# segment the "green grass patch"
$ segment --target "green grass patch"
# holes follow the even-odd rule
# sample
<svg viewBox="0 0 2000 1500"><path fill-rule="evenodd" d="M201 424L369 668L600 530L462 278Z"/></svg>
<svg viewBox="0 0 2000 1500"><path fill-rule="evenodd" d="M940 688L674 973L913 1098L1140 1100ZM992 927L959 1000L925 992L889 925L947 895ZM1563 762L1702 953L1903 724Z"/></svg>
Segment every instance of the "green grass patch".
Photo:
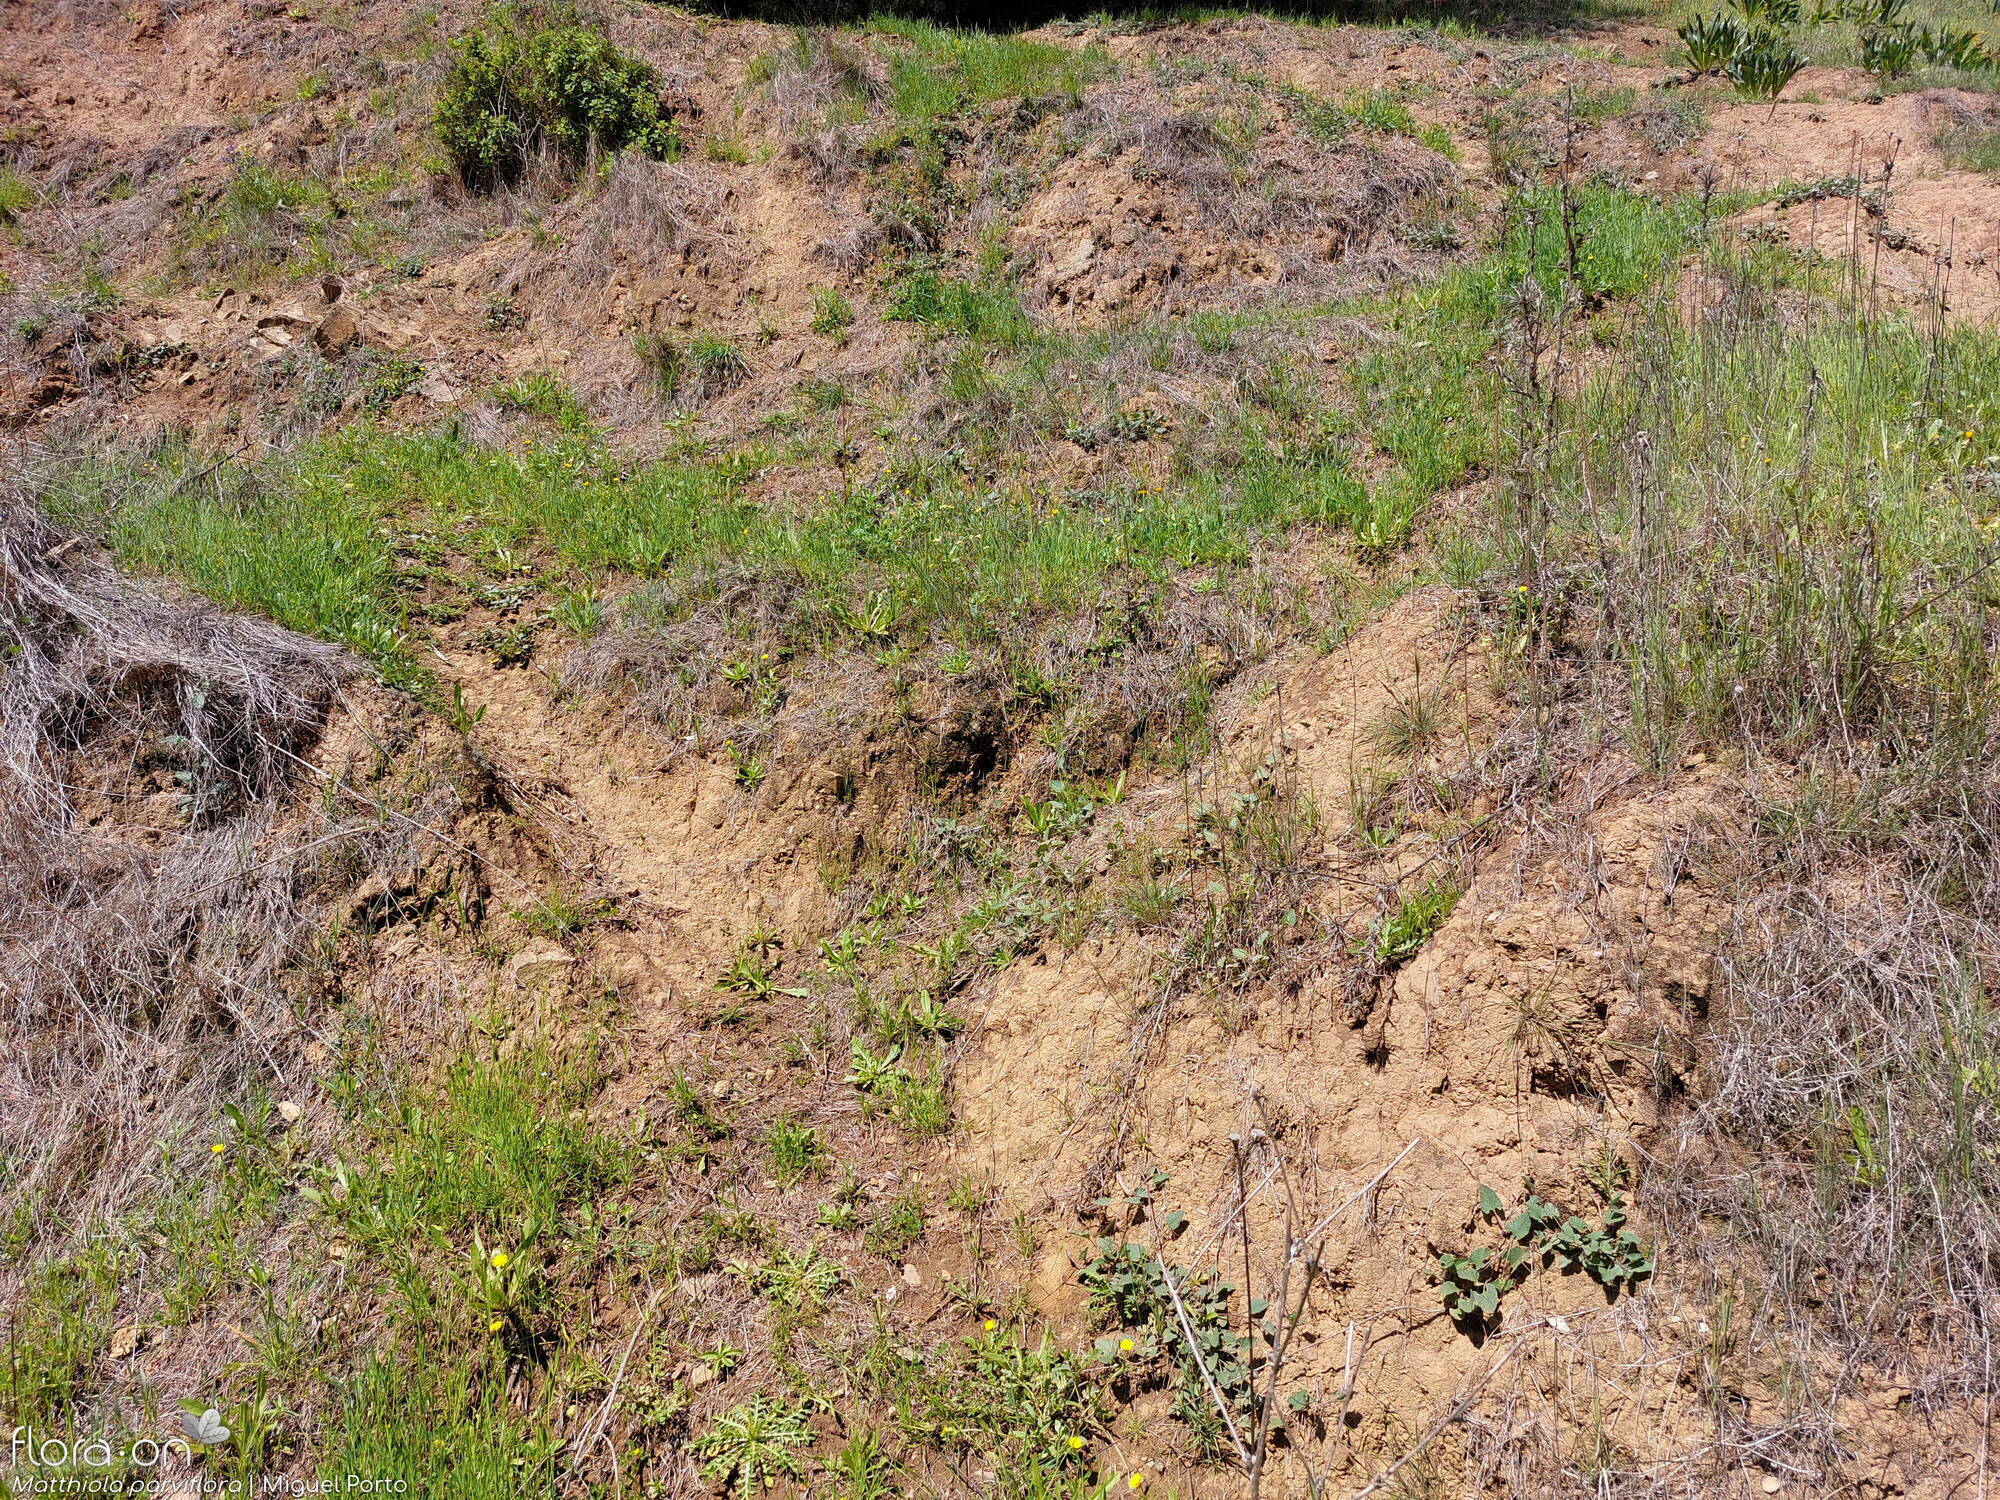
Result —
<svg viewBox="0 0 2000 1500"><path fill-rule="evenodd" d="M743 485L767 461L758 453L636 464L611 454L557 383L531 377L503 390L506 403L548 419L557 431L514 452L478 446L451 432L402 436L361 424L257 467L205 473L188 453L164 449L141 462L78 469L48 499L55 514L101 534L126 565L173 575L222 602L357 649L398 686L424 686L413 621L485 593L517 600L541 586L587 587L605 576L678 579L671 607L639 597L625 614L640 623L653 607L687 608L722 570L779 585L798 598L786 631L800 649L843 638L871 643L1004 640L1117 589L1146 595L1179 570L1235 567L1250 559L1258 539L1304 524L1351 530L1366 548L1399 547L1430 497L1487 470L1506 453L1489 415L1497 390L1489 356L1524 275L1604 303L1629 298L1653 284L1703 230L1697 207L1589 188L1567 210L1550 194L1519 199L1497 254L1394 301L1356 305L1390 331L1352 366L1353 412L1331 409L1303 359L1247 360L1234 413L1200 448L1179 452L1168 484L1109 477L1099 488L1070 493L974 475L948 458L911 453L802 511L751 504ZM1114 336L1038 332L1002 281L968 281L920 267L893 284L888 312L928 324L946 341L945 391L970 409L1075 400L1079 361L1115 353ZM1255 331L1246 320L1205 313L1176 326L1204 352L1229 354ZM1145 439L1146 418L1118 412L1091 441ZM1362 439L1388 463L1367 481L1353 450Z"/></svg>
<svg viewBox="0 0 2000 1500"><path fill-rule="evenodd" d="M1520 314L1520 289L1532 280L1551 310L1566 295L1601 304L1630 299L1658 284L1703 237L1708 223L1698 203L1688 200L1659 201L1610 188L1586 187L1566 206L1553 191L1519 194L1509 207L1505 232L1494 256L1392 300L1359 307L1382 321L1390 335L1355 361L1351 376L1364 432L1391 467L1371 485L1370 503L1356 530L1365 542L1399 546L1431 497L1506 462L1514 438L1492 419L1501 402L1500 374L1491 361L1504 328Z"/></svg>
<svg viewBox="0 0 2000 1500"><path fill-rule="evenodd" d="M2000 174L2000 126L1964 124L1947 129L1937 137L1936 143L1947 164L1956 169L1987 174Z"/></svg>
<svg viewBox="0 0 2000 1500"><path fill-rule="evenodd" d="M59 1431L70 1424L90 1393L92 1376L111 1335L125 1263L123 1253L108 1240L100 1240L74 1254L29 1273L11 1311L4 1354L0 1356L0 1407L12 1414L11 1420Z"/></svg>
<svg viewBox="0 0 2000 1500"><path fill-rule="evenodd" d="M1771 316L1690 326L1664 313L1647 321L1632 352L1646 379L1604 378L1591 384L1547 490L1563 522L1562 544L1580 558L1590 554L1631 663L1639 733L1663 756L1681 733L1740 735L1799 749L1830 736L1880 735L1886 744L1933 744L1975 734L1993 686L1983 640L1986 593L1975 585L1994 557L1986 476L2000 466L2000 362L1991 336L1963 330L1934 339L1901 317L1863 321L1833 309L1800 329ZM1661 470L1686 477L1658 494L1663 508L1642 516L1631 473L1633 433L1641 431ZM1644 571L1637 555L1665 545L1681 560L1670 573Z"/></svg>
<svg viewBox="0 0 2000 1500"><path fill-rule="evenodd" d="M533 1402L524 1414L508 1394L506 1362L496 1346L469 1354L463 1348L439 1344L418 1328L404 1345L368 1359L343 1385L330 1418L317 1468L320 1475L335 1482L345 1475L363 1475L379 1481L403 1480L409 1494L451 1496L455 1500L513 1500L523 1495L556 1493L556 1441L548 1414Z"/></svg>
<svg viewBox="0 0 2000 1500"><path fill-rule="evenodd" d="M173 447L136 460L82 465L65 476L45 499L55 518L100 535L126 568L171 575L227 607L262 614L303 633L343 644L373 662L390 684L415 689L427 681L406 631L406 618L395 589L397 566L378 501L331 464L249 470L225 466L208 473L197 455Z"/></svg>
<svg viewBox="0 0 2000 1500"><path fill-rule="evenodd" d="M0 167L0 228L12 227L17 223L21 215L35 208L41 201L41 194L32 181L12 166Z"/></svg>
<svg viewBox="0 0 2000 1500"><path fill-rule="evenodd" d="M494 1235L523 1233L525 1225L551 1226L570 1204L593 1199L627 1177L633 1167L624 1143L602 1133L585 1118L584 1107L600 1080L588 1060L530 1049L500 1061L463 1060L448 1069L436 1090L416 1093L361 1119L362 1132L377 1143L375 1150L326 1170L318 1200L326 1220L355 1243L396 1258L439 1240L453 1244L478 1229Z"/></svg>
<svg viewBox="0 0 2000 1500"><path fill-rule="evenodd" d="M933 269L920 268L908 271L890 286L884 317L923 324L941 332L1005 348L1017 348L1031 341L1034 330L1013 289L1001 282L964 280Z"/></svg>
<svg viewBox="0 0 2000 1500"><path fill-rule="evenodd" d="M899 118L925 125L1001 100L1056 96L1074 100L1092 82L1114 70L1110 57L1097 47L1067 48L999 32L949 30L922 20L880 16L868 24L870 33L900 40L890 60L890 101Z"/></svg>

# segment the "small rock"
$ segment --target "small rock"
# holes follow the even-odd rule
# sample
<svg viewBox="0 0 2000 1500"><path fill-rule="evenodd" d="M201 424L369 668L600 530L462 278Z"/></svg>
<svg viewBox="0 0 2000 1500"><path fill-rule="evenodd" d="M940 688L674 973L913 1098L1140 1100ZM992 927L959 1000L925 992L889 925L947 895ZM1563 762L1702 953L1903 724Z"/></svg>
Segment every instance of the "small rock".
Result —
<svg viewBox="0 0 2000 1500"><path fill-rule="evenodd" d="M1775 1476L1768 1476L1760 1483L1760 1488L1763 1494L1771 1495L1779 1493L1783 1487L1782 1482Z"/></svg>
<svg viewBox="0 0 2000 1500"><path fill-rule="evenodd" d="M553 983L566 975L576 962L575 958L551 940L538 940L529 944L518 952L507 962L508 976L521 987L531 989Z"/></svg>
<svg viewBox="0 0 2000 1500"><path fill-rule="evenodd" d="M1067 252L1054 262L1049 269L1048 278L1051 285L1058 285L1078 279L1087 273L1096 259L1097 248L1092 237L1086 236L1069 247Z"/></svg>
<svg viewBox="0 0 2000 1500"><path fill-rule="evenodd" d="M354 343L359 336L358 323L350 307L336 303L313 329L313 341L322 352L329 355L338 354Z"/></svg>
<svg viewBox="0 0 2000 1500"><path fill-rule="evenodd" d="M295 1123L302 1117L303 1111L302 1106L294 1101L286 1100L278 1103L276 1107L277 1112L281 1119L288 1123Z"/></svg>
<svg viewBox="0 0 2000 1500"><path fill-rule="evenodd" d="M126 1359L137 1353L145 1338L145 1330L139 1325L126 1325L115 1329L106 1351L112 1359Z"/></svg>
<svg viewBox="0 0 2000 1500"><path fill-rule="evenodd" d="M413 387L416 394L435 405L450 405L462 397L463 391L442 373L430 372Z"/></svg>
<svg viewBox="0 0 2000 1500"><path fill-rule="evenodd" d="M922 1275L913 1264L905 1264L901 1269L902 1280L913 1288L920 1288L924 1285Z"/></svg>
<svg viewBox="0 0 2000 1500"><path fill-rule="evenodd" d="M697 1362L690 1369L687 1377L690 1388L698 1390L715 1381L717 1377L713 1365Z"/></svg>

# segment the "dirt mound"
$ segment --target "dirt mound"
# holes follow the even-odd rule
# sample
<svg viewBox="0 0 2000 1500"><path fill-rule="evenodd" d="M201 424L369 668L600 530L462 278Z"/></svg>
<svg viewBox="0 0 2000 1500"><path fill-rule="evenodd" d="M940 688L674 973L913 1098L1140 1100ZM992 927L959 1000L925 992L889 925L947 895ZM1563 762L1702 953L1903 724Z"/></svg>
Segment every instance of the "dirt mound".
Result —
<svg viewBox="0 0 2000 1500"><path fill-rule="evenodd" d="M1016 218L1010 237L1035 290L1054 315L1090 323L1155 310L1244 300L1280 286L1325 286L1344 263L1378 249L1414 263L1412 242L1448 243L1457 185L1452 165L1435 151L1405 138L1324 141L1296 121L1254 125L1258 110L1245 91L1207 82L1171 91L1134 81L1099 88L1060 126L1066 161Z"/></svg>

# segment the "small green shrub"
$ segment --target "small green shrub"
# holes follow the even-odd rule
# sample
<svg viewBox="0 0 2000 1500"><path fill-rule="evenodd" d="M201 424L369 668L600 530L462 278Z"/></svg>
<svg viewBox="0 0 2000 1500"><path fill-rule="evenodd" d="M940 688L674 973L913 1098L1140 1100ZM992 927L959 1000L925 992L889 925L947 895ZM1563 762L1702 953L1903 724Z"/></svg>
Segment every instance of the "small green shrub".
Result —
<svg viewBox="0 0 2000 1500"><path fill-rule="evenodd" d="M919 1137L937 1137L947 1134L951 1127L951 1110L948 1096L942 1081L936 1078L918 1079L905 1075L894 1082L888 1091L891 1114L905 1130Z"/></svg>
<svg viewBox="0 0 2000 1500"><path fill-rule="evenodd" d="M636 149L659 159L678 155L681 143L674 121L658 96L659 77L651 66L619 50L601 33L575 24L526 31L517 12L503 9L483 28L455 41L453 65L440 97L434 122L440 139L467 185L481 190L514 181L535 154L546 149L573 166L592 150Z"/></svg>
<svg viewBox="0 0 2000 1500"><path fill-rule="evenodd" d="M864 1246L870 1253L892 1258L900 1255L923 1236L926 1227L921 1198L914 1189L893 1200L869 1225L863 1239Z"/></svg>
<svg viewBox="0 0 2000 1500"><path fill-rule="evenodd" d="M424 374L424 367L416 362L392 356L376 356L369 359L369 377L363 392L363 406L372 416L384 413L421 381Z"/></svg>
<svg viewBox="0 0 2000 1500"><path fill-rule="evenodd" d="M1390 134L1414 137L1417 133L1417 124L1410 110L1395 91L1384 89L1356 91L1347 97L1342 109L1350 120L1364 128Z"/></svg>
<svg viewBox="0 0 2000 1500"><path fill-rule="evenodd" d="M558 377L538 371L495 387L492 395L502 409L524 413L542 418L569 432L584 433L589 427L588 413L574 392Z"/></svg>
<svg viewBox="0 0 2000 1500"><path fill-rule="evenodd" d="M782 1185L790 1185L820 1171L824 1163L824 1148L818 1131L790 1116L785 1116L773 1122L766 1132L765 1142L770 1154L774 1175Z"/></svg>
<svg viewBox="0 0 2000 1500"><path fill-rule="evenodd" d="M556 938L574 935L610 914L614 906L607 900L587 900L559 887L551 887L543 896L514 912L514 916L531 932L541 937Z"/></svg>
<svg viewBox="0 0 2000 1500"><path fill-rule="evenodd" d="M811 1311L822 1307L838 1290L845 1278L845 1273L839 1264L819 1254L817 1250L809 1247L799 1251L780 1249L770 1265L747 1270L748 1280L767 1298L780 1306L800 1311Z"/></svg>
<svg viewBox="0 0 2000 1500"><path fill-rule="evenodd" d="M652 368L662 395L695 405L731 390L746 378L750 369L738 343L719 334L698 334L683 343L661 334L641 334L635 341L635 353Z"/></svg>
<svg viewBox="0 0 2000 1500"><path fill-rule="evenodd" d="M1402 899L1396 908L1375 923L1361 946L1362 953L1385 967L1403 962L1414 956L1450 915L1462 893L1457 885L1441 876L1429 881L1417 892Z"/></svg>
<svg viewBox="0 0 2000 1500"><path fill-rule="evenodd" d="M724 336L711 334L698 336L689 342L686 352L698 383L705 394L718 394L739 384L748 375L748 366L738 343Z"/></svg>
<svg viewBox="0 0 2000 1500"><path fill-rule="evenodd" d="M1240 1422L1255 1420L1260 1402L1254 1375L1254 1341L1247 1332L1238 1332L1231 1305L1237 1289L1214 1272L1168 1263L1156 1250L1134 1242L1101 1236L1078 1278L1089 1292L1092 1309L1106 1322L1138 1332L1137 1345L1165 1355L1173 1367L1173 1415L1188 1426L1199 1445L1218 1458L1227 1444L1213 1404L1218 1397ZM1186 1215L1175 1211L1161 1217L1161 1226L1173 1235L1186 1223ZM1263 1320L1270 1310L1266 1299L1251 1297L1247 1307L1250 1319ZM1121 1350L1114 1340L1098 1340L1099 1359L1115 1360ZM1268 1341L1271 1323L1262 1323Z"/></svg>
<svg viewBox="0 0 2000 1500"><path fill-rule="evenodd" d="M1526 1278L1535 1259L1568 1275L1582 1270L1612 1295L1653 1275L1653 1256L1626 1223L1626 1204L1615 1186L1605 1185L1605 1207L1597 1225L1530 1191L1518 1209L1501 1223L1505 1210L1499 1195L1482 1183L1478 1198L1479 1217L1499 1224L1505 1245L1477 1247L1464 1254L1448 1252L1439 1256L1438 1291L1449 1315L1464 1328L1482 1328L1497 1315L1503 1297Z"/></svg>
<svg viewBox="0 0 2000 1500"><path fill-rule="evenodd" d="M1981 37L1976 33L1944 27L1927 27L1919 27L1919 41L1926 60L1935 66L1954 68L1965 71L1988 70L2000 65L2000 59L1986 48Z"/></svg>
<svg viewBox="0 0 2000 1500"><path fill-rule="evenodd" d="M1004 347L1017 347L1027 343L1033 328L1014 293L1004 287L968 282L927 269L912 272L893 285L885 315L891 319L928 324L943 331Z"/></svg>
<svg viewBox="0 0 2000 1500"><path fill-rule="evenodd" d="M776 982L778 962L773 956L778 945L773 935L759 931L751 934L740 946L736 954L715 983L717 988L750 999L766 1001L782 996L804 997L808 992L800 987L782 988Z"/></svg>
<svg viewBox="0 0 2000 1500"><path fill-rule="evenodd" d="M1861 65L1867 72L1882 78L1897 78L1909 73L1919 59L1921 48L1914 27L1906 24L1892 27L1864 27L1859 36L1858 54Z"/></svg>

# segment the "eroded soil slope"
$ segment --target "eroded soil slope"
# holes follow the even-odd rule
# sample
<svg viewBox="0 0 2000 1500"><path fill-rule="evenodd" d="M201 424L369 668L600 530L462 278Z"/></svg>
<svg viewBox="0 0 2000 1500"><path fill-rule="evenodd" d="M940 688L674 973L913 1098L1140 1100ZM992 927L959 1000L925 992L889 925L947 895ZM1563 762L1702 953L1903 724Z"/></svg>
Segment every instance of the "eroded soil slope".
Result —
<svg viewBox="0 0 2000 1500"><path fill-rule="evenodd" d="M0 1283L12 1311L1 1405L51 1431L155 1434L184 1397L216 1406L238 1437L187 1460L210 1476L388 1474L423 1494L1226 1495L1741 1494L1967 1495L1987 1484L2000 1052L1981 977L1995 953L1990 671L2000 283L1999 127L1977 71L1898 90L1858 68L1808 67L1771 103L1688 74L1664 25L1480 33L1234 18L958 35L912 21L801 31L671 9L67 1L0 18L0 413L13 461L0 552L5 1018ZM469 172L437 110L507 30L614 52L672 127L671 150L541 135L504 181Z"/></svg>

